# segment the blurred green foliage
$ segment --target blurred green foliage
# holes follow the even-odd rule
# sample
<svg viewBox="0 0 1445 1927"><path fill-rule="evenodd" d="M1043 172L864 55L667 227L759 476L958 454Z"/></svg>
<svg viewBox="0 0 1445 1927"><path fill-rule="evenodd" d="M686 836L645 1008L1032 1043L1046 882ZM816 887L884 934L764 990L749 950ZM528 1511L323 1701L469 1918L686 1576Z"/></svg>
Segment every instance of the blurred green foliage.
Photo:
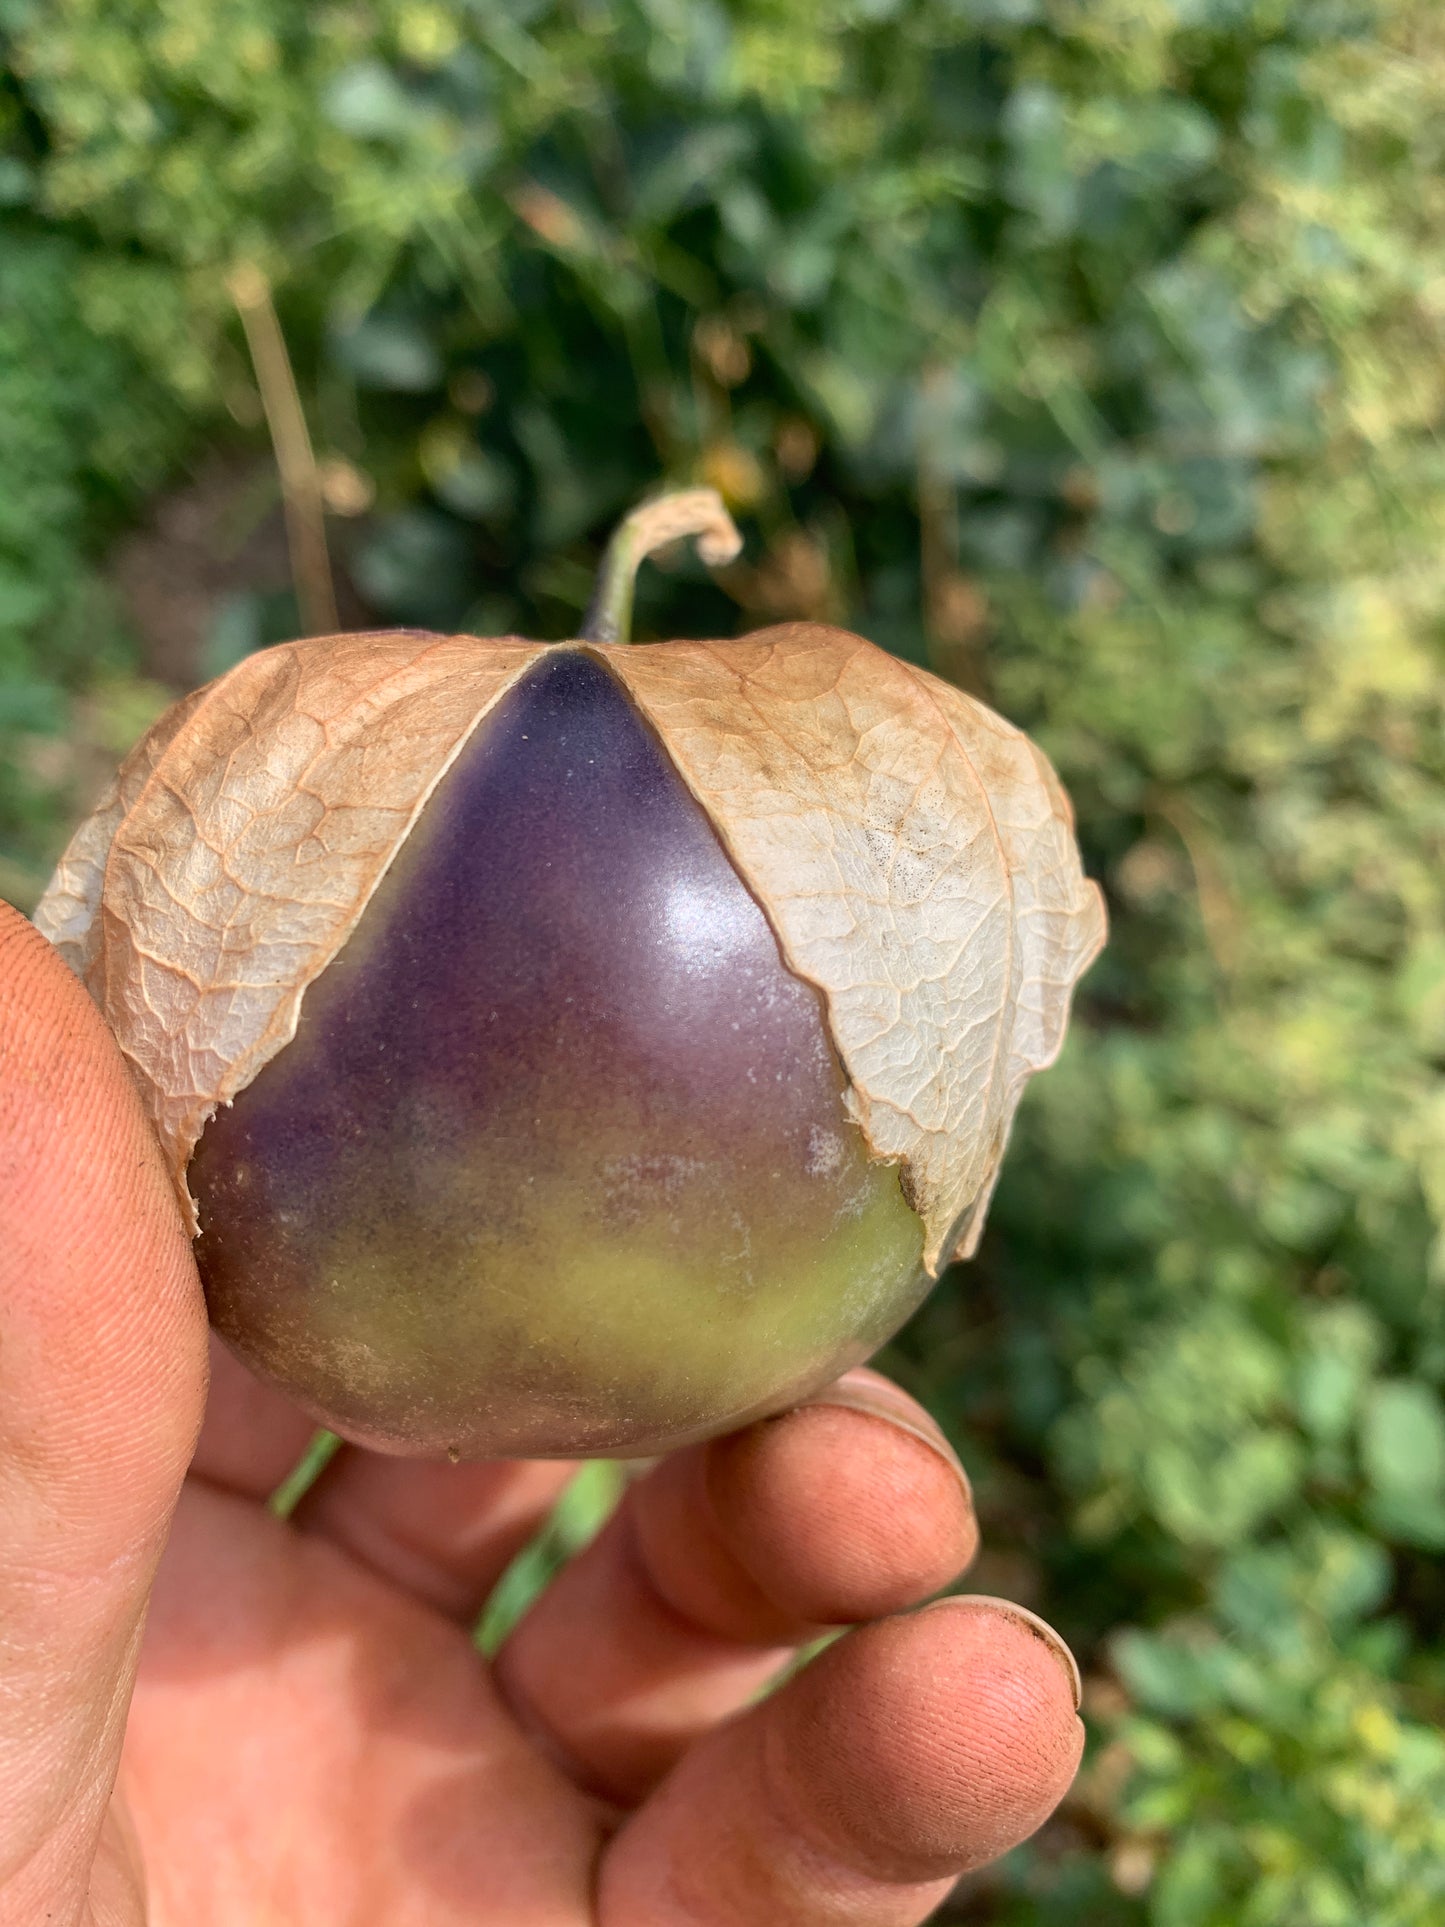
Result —
<svg viewBox="0 0 1445 1927"><path fill-rule="evenodd" d="M787 614L833 615L976 689L1039 736L1062 770L1115 922L1064 1059L1029 1095L981 1261L951 1277L897 1348L896 1366L947 1420L974 1470L991 1550L979 1578L1050 1612L1086 1655L1095 1746L1077 1797L1040 1841L959 1892L958 1921L1220 1927L1421 1927L1445 1917L1445 1090L1445 749L1441 665L1445 585L1445 20L1434 0L387 0L299 8L284 0L0 0L0 735L0 888L32 896L95 764L154 702L103 561L108 536L204 451L263 449L257 398L225 284L239 262L271 277L322 459L345 573L377 620L566 634L609 522L659 478L715 481L745 524L749 553L718 585L684 562L643 584L643 633L723 632ZM296 619L260 594L226 603L201 656L210 668Z"/></svg>

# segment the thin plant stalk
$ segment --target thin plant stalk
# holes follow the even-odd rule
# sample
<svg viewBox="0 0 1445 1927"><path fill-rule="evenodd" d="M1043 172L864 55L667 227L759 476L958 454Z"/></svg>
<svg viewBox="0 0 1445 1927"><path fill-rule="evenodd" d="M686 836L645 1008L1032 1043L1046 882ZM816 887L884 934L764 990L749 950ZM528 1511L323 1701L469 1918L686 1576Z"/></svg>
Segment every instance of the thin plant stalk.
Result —
<svg viewBox="0 0 1445 1927"><path fill-rule="evenodd" d="M326 538L323 495L311 440L289 356L265 274L256 265L247 262L235 268L226 281L245 333L269 430L282 492L292 577L303 629L306 634L330 634L339 628L335 591Z"/></svg>

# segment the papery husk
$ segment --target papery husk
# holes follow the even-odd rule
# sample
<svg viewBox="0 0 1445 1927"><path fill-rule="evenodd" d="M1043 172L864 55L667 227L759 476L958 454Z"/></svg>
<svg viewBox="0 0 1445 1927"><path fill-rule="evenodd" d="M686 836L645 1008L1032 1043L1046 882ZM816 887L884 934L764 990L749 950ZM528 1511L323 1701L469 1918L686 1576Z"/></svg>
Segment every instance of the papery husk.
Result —
<svg viewBox="0 0 1445 1927"><path fill-rule="evenodd" d="M122 766L111 792L75 835L35 913L35 922L80 974L120 1042L160 1137L187 1221L197 1228L185 1172L201 1130L293 1038L304 992L339 952L425 803L480 721L544 649L537 643L390 632L309 639L258 652L165 714Z"/></svg>
<svg viewBox="0 0 1445 1927"><path fill-rule="evenodd" d="M929 1271L975 1251L1018 1101L1029 1076L1053 1062L1064 1039L1073 987L1105 941L1103 895L1082 873L1071 808L1050 764L1025 735L965 693L841 630L792 623L732 641L598 649L653 725L770 919L788 965L824 994L833 1042L849 1080L848 1106L876 1156L901 1163L907 1197L923 1223Z"/></svg>
<svg viewBox="0 0 1445 1927"><path fill-rule="evenodd" d="M657 734L771 922L787 964L821 991L852 1114L877 1158L899 1164L907 1198L922 1220L929 1270L974 1250L1023 1084L1061 1048L1073 986L1104 941L1103 899L1082 872L1068 803L1048 763L1022 733L964 694L841 630L796 623L734 641L636 645L580 643L621 681ZM112 791L73 839L35 916L90 988L130 1060L194 1228L185 1170L206 1121L293 1038L304 993L342 947L432 791L490 710L549 645L396 632L308 640L260 652L165 715L124 764Z"/></svg>

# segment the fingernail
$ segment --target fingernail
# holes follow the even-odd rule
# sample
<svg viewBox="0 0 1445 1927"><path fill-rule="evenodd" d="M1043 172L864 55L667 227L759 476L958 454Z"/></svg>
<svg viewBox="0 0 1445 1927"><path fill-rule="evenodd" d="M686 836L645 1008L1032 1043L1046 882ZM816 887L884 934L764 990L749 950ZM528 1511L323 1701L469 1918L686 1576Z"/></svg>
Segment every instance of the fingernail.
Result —
<svg viewBox="0 0 1445 1927"><path fill-rule="evenodd" d="M940 1428L913 1400L881 1375L857 1367L794 1409L801 1410L830 1407L859 1413L882 1420L927 1446L948 1466L962 1486L966 1500L972 1506L971 1485L963 1465Z"/></svg>
<svg viewBox="0 0 1445 1927"><path fill-rule="evenodd" d="M940 1608L963 1608L975 1611L987 1611L1014 1618L1047 1647L1063 1669L1068 1679L1075 1710L1079 1711L1082 1701L1082 1681L1078 1665L1070 1649L1058 1633L1045 1620L1016 1602L992 1596L952 1594L933 1602L922 1610L934 1610Z"/></svg>

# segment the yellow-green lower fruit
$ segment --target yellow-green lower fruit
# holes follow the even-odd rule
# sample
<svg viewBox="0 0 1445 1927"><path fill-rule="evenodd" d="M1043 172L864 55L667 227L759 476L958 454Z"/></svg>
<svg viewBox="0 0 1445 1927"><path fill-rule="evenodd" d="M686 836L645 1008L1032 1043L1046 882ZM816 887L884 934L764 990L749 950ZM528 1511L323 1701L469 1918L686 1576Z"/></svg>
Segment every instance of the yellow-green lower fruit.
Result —
<svg viewBox="0 0 1445 1927"><path fill-rule="evenodd" d="M893 1168L873 1161L849 1116L818 993L786 969L771 930L696 803L620 686L594 658L562 647L546 655L486 721L438 789L342 952L305 995L297 1036L206 1129L189 1171L202 1225L197 1250L213 1321L235 1350L328 1426L374 1447L414 1454L561 1456L660 1451L781 1407L878 1347L923 1296L922 1233Z"/></svg>

